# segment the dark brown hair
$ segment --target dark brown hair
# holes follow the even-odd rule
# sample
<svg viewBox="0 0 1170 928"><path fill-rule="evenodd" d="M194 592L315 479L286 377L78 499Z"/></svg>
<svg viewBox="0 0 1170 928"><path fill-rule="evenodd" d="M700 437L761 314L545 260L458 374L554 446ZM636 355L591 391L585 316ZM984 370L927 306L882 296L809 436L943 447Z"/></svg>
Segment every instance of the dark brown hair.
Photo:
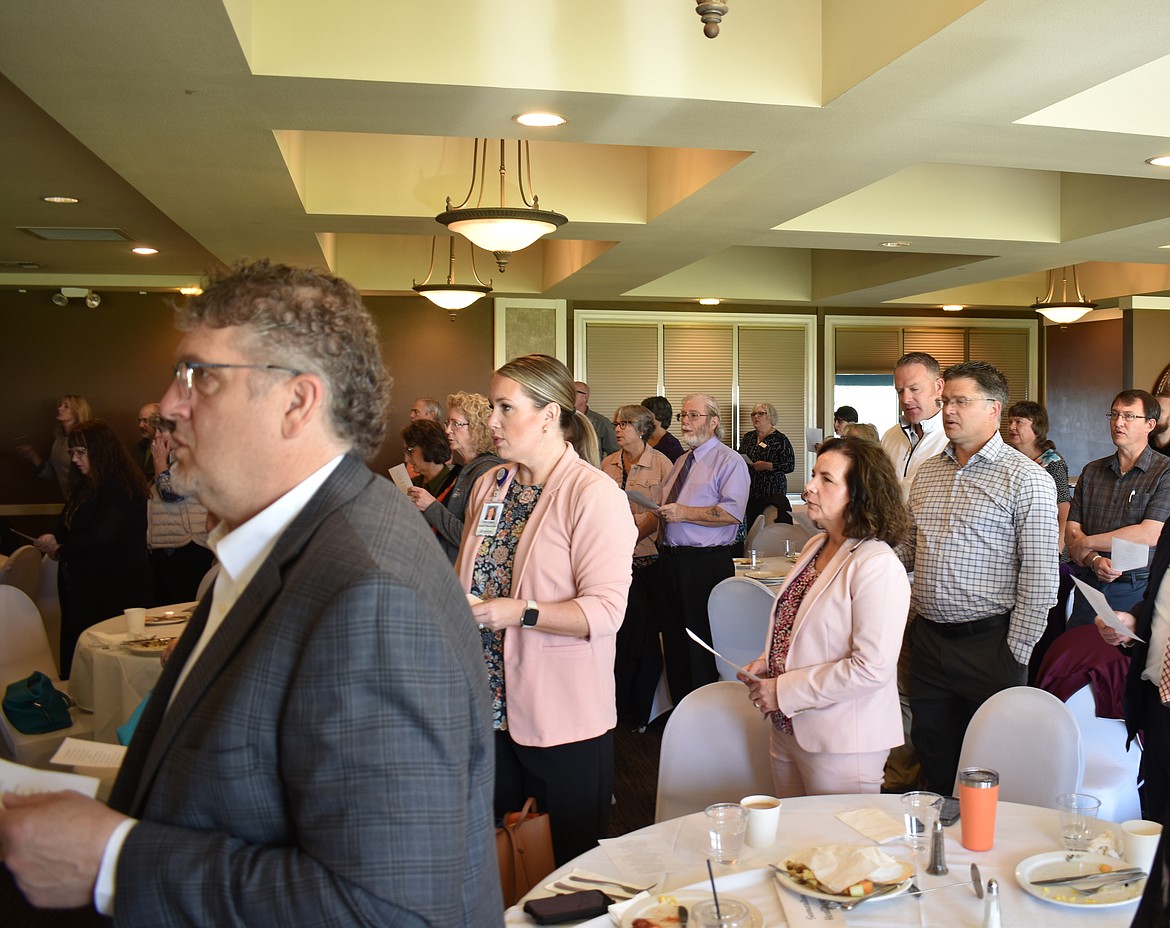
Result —
<svg viewBox="0 0 1170 928"><path fill-rule="evenodd" d="M847 538L875 538L894 546L904 539L909 529L909 519L901 488L888 455L879 444L853 437L829 439L820 446L819 455L836 451L851 462L845 479L850 499L844 514L844 533Z"/></svg>
<svg viewBox="0 0 1170 928"><path fill-rule="evenodd" d="M84 448L87 453L90 473L86 477L73 465L70 472L71 490L68 510L75 510L80 503L93 497L97 489L110 482L119 484L130 497L146 498L150 492L142 471L136 464L121 441L107 423L99 419L91 419L80 423L66 436L68 449Z"/></svg>
<svg viewBox="0 0 1170 928"><path fill-rule="evenodd" d="M451 459L451 449L444 429L437 422L427 419L419 419L412 422L401 431L402 438L406 446L417 448L421 453L425 461L432 464L445 464Z"/></svg>
<svg viewBox="0 0 1170 928"><path fill-rule="evenodd" d="M1045 451L1055 447L1055 443L1047 437L1049 422L1045 407L1040 403L1025 400L1012 404L1007 413L1008 419L1017 418L1030 420L1040 450Z"/></svg>

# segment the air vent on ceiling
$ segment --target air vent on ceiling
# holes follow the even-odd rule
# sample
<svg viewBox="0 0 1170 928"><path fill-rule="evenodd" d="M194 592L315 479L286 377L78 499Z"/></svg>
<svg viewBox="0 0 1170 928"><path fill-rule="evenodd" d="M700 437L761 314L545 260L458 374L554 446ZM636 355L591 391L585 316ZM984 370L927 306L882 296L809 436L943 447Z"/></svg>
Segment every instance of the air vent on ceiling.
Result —
<svg viewBox="0 0 1170 928"><path fill-rule="evenodd" d="M20 227L16 228L40 239L51 241L133 241L132 237L119 229L111 228L76 227Z"/></svg>
<svg viewBox="0 0 1170 928"><path fill-rule="evenodd" d="M39 263L32 261L8 261L0 260L0 270L36 270L42 267Z"/></svg>

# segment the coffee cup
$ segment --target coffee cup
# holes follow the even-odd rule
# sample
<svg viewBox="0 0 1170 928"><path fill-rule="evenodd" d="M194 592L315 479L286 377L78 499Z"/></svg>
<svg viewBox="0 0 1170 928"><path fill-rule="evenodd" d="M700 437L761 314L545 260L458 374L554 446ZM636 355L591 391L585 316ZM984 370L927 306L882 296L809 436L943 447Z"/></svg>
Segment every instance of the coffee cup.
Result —
<svg viewBox="0 0 1170 928"><path fill-rule="evenodd" d="M132 638L143 638L146 634L146 608L127 608L124 611L128 635Z"/></svg>
<svg viewBox="0 0 1170 928"><path fill-rule="evenodd" d="M1147 820L1127 820L1121 824L1125 860L1130 864L1149 872L1154 860L1154 855L1161 837L1163 826L1159 823Z"/></svg>
<svg viewBox="0 0 1170 928"><path fill-rule="evenodd" d="M745 841L750 847L770 847L776 843L780 812L782 804L780 799L769 795L760 794L744 797L739 804L748 812L748 820Z"/></svg>

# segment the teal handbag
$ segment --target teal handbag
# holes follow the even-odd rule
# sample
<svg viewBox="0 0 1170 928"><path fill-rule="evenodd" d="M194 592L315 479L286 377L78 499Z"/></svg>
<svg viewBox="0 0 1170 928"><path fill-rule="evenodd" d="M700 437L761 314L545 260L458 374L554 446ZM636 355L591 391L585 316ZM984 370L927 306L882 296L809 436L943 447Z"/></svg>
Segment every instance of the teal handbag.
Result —
<svg viewBox="0 0 1170 928"><path fill-rule="evenodd" d="M71 727L73 721L69 711L72 700L54 687L50 678L38 670L26 678L8 685L2 704L3 711L15 729L25 734L42 734Z"/></svg>

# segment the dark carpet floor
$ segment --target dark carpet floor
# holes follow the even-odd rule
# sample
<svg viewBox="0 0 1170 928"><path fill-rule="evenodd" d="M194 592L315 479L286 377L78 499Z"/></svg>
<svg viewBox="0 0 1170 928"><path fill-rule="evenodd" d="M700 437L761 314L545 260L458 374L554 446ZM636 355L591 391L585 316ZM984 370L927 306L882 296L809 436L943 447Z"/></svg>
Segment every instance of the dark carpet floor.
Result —
<svg viewBox="0 0 1170 928"><path fill-rule="evenodd" d="M661 718L643 732L631 731L628 726L620 725L615 729L614 755L615 759L615 778L614 793L616 801L611 810L609 837L622 835L653 823L660 752L665 719Z"/></svg>

